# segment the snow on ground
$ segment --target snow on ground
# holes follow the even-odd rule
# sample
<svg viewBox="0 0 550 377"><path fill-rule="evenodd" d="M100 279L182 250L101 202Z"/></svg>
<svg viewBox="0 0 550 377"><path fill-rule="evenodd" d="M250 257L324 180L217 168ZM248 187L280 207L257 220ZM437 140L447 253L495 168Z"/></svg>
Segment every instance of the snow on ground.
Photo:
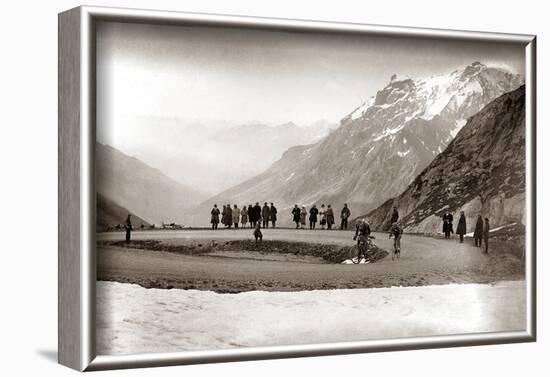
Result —
<svg viewBox="0 0 550 377"><path fill-rule="evenodd" d="M514 226L518 223L514 222L509 224L508 224L492 229L489 230L489 233L496 232L503 229ZM466 233L465 236L468 237L473 237L474 232L472 231L473 232Z"/></svg>
<svg viewBox="0 0 550 377"><path fill-rule="evenodd" d="M476 284L289 292L269 292L259 291L236 294L218 294L210 291L146 289L137 285L109 282L97 282L97 349L99 354L125 354L149 352L170 352L188 350L222 349L243 346L265 346L362 340L387 338L517 330L525 329L525 282L518 281L484 285Z"/></svg>

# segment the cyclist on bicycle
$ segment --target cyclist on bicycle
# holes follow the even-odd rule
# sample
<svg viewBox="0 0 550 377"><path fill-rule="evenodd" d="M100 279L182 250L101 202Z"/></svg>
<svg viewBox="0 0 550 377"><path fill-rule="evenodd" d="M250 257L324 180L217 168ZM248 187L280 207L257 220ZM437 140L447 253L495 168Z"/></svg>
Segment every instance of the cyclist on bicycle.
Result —
<svg viewBox="0 0 550 377"><path fill-rule="evenodd" d="M368 243L371 232L370 226L367 219L361 219L356 222L356 230L355 235L353 239L357 240L357 244L359 252L358 256L358 260L362 260L361 259L362 254L367 261L368 259L367 253L368 251Z"/></svg>
<svg viewBox="0 0 550 377"><path fill-rule="evenodd" d="M401 245L401 237L403 233L403 230L400 224L399 220L393 223L392 222L391 228L389 234L389 238L394 238L394 249L392 255L392 260L396 259L395 258L399 259L400 257Z"/></svg>

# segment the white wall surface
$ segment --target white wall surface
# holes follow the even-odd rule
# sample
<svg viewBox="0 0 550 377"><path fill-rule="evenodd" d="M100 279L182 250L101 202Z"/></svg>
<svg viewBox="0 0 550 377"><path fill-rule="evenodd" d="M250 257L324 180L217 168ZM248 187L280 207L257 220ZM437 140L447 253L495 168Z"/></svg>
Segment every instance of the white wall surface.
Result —
<svg viewBox="0 0 550 377"><path fill-rule="evenodd" d="M57 19L57 13L82 4L77 1L62 0L48 1L21 1L3 1L0 24L1 51L0 110L0 174L2 178L0 186L1 281L0 322L0 374L5 376L20 375L63 376L75 373L55 363L57 340ZM538 204L539 340L536 344L523 344L369 354L346 356L251 362L106 372L108 376L175 376L184 373L189 376L270 376L295 375L340 376L377 375L424 376L466 376L489 375L496 376L547 375L549 368L549 296L548 291L550 263L547 253L549 219L544 214L550 212L548 196L542 196L549 187L548 162L550 158L549 131L544 126L548 114L543 91L550 87L544 67L548 65L549 13L543 1L405 1L292 1L215 0L99 1L90 0L85 4L198 12L427 27L537 34L539 54L538 65L539 143Z"/></svg>

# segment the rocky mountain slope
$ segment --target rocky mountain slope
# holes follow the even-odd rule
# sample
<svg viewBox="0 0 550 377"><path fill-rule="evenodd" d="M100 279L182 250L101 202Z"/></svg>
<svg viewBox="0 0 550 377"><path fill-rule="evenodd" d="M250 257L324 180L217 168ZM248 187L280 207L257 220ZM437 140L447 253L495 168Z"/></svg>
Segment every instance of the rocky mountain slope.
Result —
<svg viewBox="0 0 550 377"><path fill-rule="evenodd" d="M446 208L454 215L456 225L460 211L464 210L467 220L468 231L472 231L478 214L489 217L493 228L514 223L521 224L524 218L525 196L525 85L494 100L471 118L445 150L397 197L389 200L381 206L367 215L373 227L379 231L388 227L392 207L397 206L406 231L414 233L440 233L442 227L441 217Z"/></svg>
<svg viewBox="0 0 550 377"><path fill-rule="evenodd" d="M113 201L100 194L97 194L96 199L96 230L99 232L105 231L113 229L118 225L124 225L128 214L132 215L131 219L133 228L139 228L142 224L147 227L150 225L149 223L127 209L119 205Z"/></svg>
<svg viewBox="0 0 550 377"><path fill-rule="evenodd" d="M184 225L188 219L189 209L206 198L204 194L183 185L168 177L158 170L151 167L137 159L127 155L110 146L96 143L96 186L97 192L115 202L129 211L137 214L149 223L159 224L163 222L176 222Z"/></svg>
<svg viewBox="0 0 550 377"><path fill-rule="evenodd" d="M282 208L287 208L295 204L331 203L336 208L340 208L344 202L349 203L354 214L365 213L375 208L388 199L401 193L416 176L443 150L464 125L467 119L492 100L522 84L522 77L497 68L487 67L477 61L463 69L444 75L415 80L393 76L387 86L343 119L339 128L316 144L291 148L265 172L221 193L208 201L208 205L215 202L247 203L253 201L274 201Z"/></svg>

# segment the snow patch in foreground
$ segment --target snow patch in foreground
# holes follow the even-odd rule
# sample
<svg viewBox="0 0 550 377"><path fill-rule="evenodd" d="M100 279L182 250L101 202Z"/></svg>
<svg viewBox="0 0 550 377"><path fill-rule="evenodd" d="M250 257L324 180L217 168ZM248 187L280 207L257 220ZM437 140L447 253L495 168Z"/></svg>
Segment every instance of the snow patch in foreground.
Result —
<svg viewBox="0 0 550 377"><path fill-rule="evenodd" d="M97 345L99 354L122 354L234 348L233 347L265 346L366 340L388 338L520 330L525 329L525 281L516 281L488 285L474 284L409 287L282 292L255 291L237 294L219 294L209 291L185 290L146 289L137 285L109 282L97 282Z"/></svg>

